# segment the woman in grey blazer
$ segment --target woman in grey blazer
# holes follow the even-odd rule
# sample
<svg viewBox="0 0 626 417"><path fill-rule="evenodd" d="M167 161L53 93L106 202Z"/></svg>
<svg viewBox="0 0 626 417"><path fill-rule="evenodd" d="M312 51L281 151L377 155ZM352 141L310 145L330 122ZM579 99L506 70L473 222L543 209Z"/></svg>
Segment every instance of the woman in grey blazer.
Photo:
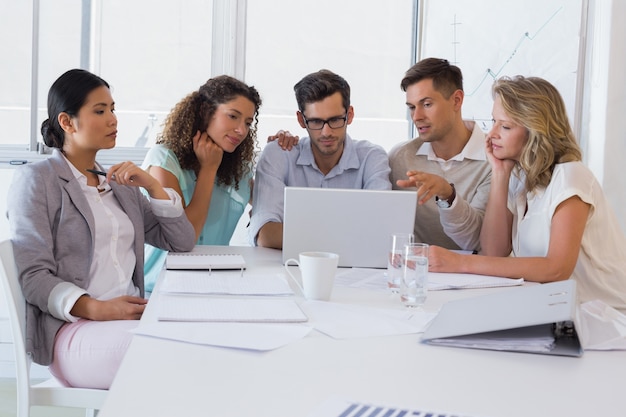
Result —
<svg viewBox="0 0 626 417"><path fill-rule="evenodd" d="M48 118L41 126L45 145L55 148L52 156L46 160L23 166L15 172L8 203L8 213L12 241L22 289L27 302L26 342L35 362L50 366L51 372L68 385L95 388L108 388L131 337L128 329L135 327L145 308L143 273L144 242L171 251L190 251L195 244L195 231L185 216L180 197L172 190L163 188L154 178L131 162L115 164L104 175L93 172L104 170L96 161L97 151L114 147L117 133L115 109L108 82L85 70L70 70L57 79L50 88L48 99ZM138 187L145 188L151 198L143 197Z"/></svg>

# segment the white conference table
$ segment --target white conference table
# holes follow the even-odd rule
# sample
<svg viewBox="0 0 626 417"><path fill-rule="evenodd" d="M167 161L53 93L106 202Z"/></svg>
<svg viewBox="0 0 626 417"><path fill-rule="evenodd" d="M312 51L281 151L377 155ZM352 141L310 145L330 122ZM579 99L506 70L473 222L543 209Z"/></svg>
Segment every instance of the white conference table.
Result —
<svg viewBox="0 0 626 417"><path fill-rule="evenodd" d="M418 334L357 339L335 340L314 330L305 338L273 351L259 352L199 345L135 335L111 388L99 417L148 416L238 416L304 417L331 397L364 403L446 412L472 417L583 416L626 416L626 402L623 398L626 369L626 351L603 352L588 351L580 358L431 346L420 343ZM403 309L397 297L386 292L335 286L330 300L334 302ZM240 247L223 247L229 253L234 249L243 255L250 270L257 272L279 271L281 267L281 251L262 248ZM430 291L424 310L436 311L445 301L500 291L514 291L517 287L472 290ZM142 318L146 323L155 322L158 285Z"/></svg>

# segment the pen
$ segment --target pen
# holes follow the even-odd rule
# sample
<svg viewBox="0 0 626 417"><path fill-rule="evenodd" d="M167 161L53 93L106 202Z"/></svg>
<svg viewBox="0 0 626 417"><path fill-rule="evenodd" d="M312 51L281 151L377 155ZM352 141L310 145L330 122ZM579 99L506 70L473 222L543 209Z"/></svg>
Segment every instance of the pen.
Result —
<svg viewBox="0 0 626 417"><path fill-rule="evenodd" d="M101 176L106 177L107 175L107 173L103 171L99 171L96 169L91 169L87 168L87 171L91 172L98 175L103 175Z"/></svg>
<svg viewBox="0 0 626 417"><path fill-rule="evenodd" d="M106 178L107 174L108 173L99 170L93 169L87 169L87 171L98 175L105 176Z"/></svg>

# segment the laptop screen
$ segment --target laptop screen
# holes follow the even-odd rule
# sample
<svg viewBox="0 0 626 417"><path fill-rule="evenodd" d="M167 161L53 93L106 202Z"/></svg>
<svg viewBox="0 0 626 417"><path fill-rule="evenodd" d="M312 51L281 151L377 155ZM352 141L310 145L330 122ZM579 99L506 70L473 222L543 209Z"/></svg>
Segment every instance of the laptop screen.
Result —
<svg viewBox="0 0 626 417"><path fill-rule="evenodd" d="M285 187L283 237L283 262L290 258L297 259L300 252L309 251L325 251L339 254L339 267L386 268L391 235L395 233L413 233L417 199L414 191L339 189L295 187Z"/></svg>

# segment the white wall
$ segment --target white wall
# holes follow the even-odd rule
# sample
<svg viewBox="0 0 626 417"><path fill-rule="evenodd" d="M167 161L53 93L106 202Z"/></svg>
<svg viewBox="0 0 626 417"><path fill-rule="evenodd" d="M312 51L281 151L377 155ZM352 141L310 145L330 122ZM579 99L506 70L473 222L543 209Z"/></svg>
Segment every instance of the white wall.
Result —
<svg viewBox="0 0 626 417"><path fill-rule="evenodd" d="M589 105L583 112L586 119L587 149L584 150L587 163L602 185L605 193L616 213L622 229L626 234L626 188L623 184L624 178L623 169L626 152L626 122L624 116L626 112L626 28L623 23L623 18L626 14L626 0L615 0L609 1L597 0L592 2L594 17L594 27L590 37L590 45L588 57L590 73L588 86Z"/></svg>

